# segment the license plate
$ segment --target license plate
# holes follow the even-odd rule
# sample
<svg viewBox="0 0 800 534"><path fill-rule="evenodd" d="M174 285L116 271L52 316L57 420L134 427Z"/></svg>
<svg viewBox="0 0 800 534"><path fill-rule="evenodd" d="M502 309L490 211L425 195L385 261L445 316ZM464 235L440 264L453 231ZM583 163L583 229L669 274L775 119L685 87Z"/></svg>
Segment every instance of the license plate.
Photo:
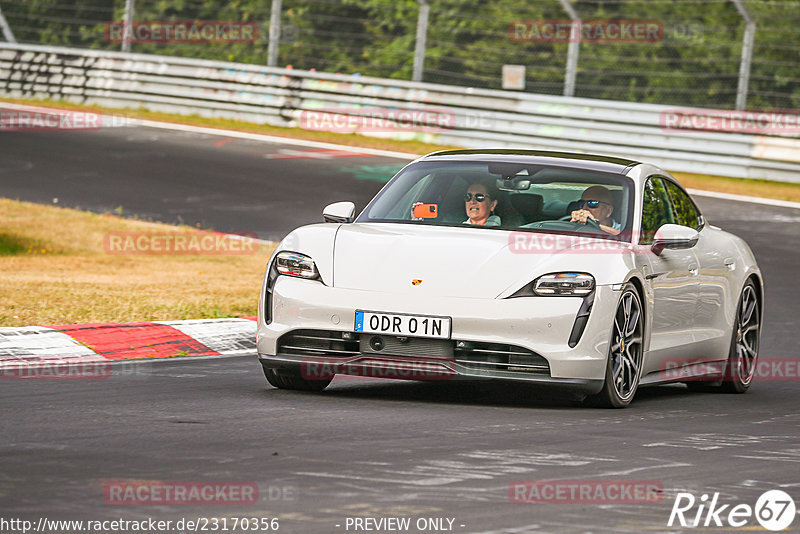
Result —
<svg viewBox="0 0 800 534"><path fill-rule="evenodd" d="M359 332L414 337L421 337L449 339L451 334L451 317L446 317L403 314L395 314L357 310L355 314L355 331Z"/></svg>

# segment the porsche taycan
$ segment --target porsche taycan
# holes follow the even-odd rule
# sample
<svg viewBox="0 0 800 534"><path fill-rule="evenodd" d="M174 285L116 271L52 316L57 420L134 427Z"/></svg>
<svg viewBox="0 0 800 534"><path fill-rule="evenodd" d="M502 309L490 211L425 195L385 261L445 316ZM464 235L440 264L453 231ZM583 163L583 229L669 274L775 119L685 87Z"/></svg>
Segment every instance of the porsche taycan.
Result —
<svg viewBox="0 0 800 534"><path fill-rule="evenodd" d="M269 384L278 388L320 391L338 374L420 380L482 379L517 381L572 390L592 402L611 407L627 407L640 386L670 382L743 393L752 383L758 355L764 300L762 277L753 254L744 240L710 224L676 178L654 165L614 157L522 150L458 150L433 153L413 161L392 178L357 216L353 202L341 201L323 208L323 222L294 229L277 247L267 265L260 296L257 336L258 357Z"/></svg>

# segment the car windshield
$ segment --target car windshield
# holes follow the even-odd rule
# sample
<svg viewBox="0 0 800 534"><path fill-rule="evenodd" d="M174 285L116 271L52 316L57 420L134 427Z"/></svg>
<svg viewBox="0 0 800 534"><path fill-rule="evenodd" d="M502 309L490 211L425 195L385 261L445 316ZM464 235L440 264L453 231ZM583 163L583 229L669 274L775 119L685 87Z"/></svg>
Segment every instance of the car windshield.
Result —
<svg viewBox="0 0 800 534"><path fill-rule="evenodd" d="M428 162L422 161L408 166L389 182L360 215L356 222L395 222L411 224L445 226L461 226L484 230L511 230L590 234L597 237L622 238L603 230L596 225L570 221L572 212L582 208L587 209L607 226L620 231L620 236L629 235L633 208L632 181L621 174L567 167L511 162Z"/></svg>

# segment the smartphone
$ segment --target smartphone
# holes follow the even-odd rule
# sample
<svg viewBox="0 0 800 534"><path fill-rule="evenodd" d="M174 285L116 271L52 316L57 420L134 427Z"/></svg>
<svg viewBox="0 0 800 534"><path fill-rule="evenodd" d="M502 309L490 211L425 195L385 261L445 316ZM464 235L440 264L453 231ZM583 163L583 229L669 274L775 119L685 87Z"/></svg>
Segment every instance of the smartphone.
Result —
<svg viewBox="0 0 800 534"><path fill-rule="evenodd" d="M430 204L418 203L413 206L413 218L417 219L436 218L438 217L438 204Z"/></svg>

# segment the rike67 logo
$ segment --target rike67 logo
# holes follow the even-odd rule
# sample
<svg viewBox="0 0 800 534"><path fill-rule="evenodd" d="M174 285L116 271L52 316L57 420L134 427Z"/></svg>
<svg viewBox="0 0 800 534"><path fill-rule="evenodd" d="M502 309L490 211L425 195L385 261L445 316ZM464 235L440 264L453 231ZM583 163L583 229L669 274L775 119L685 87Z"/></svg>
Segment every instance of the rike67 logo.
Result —
<svg viewBox="0 0 800 534"><path fill-rule="evenodd" d="M716 491L713 495L703 494L698 500L693 494L686 492L679 492L673 505L667 526L688 528L731 527L753 529L753 519L763 528L770 531L780 531L789 527L794 520L796 512L795 503L791 496L782 490L769 490L760 495L753 506L743 504L719 503L720 494Z"/></svg>

